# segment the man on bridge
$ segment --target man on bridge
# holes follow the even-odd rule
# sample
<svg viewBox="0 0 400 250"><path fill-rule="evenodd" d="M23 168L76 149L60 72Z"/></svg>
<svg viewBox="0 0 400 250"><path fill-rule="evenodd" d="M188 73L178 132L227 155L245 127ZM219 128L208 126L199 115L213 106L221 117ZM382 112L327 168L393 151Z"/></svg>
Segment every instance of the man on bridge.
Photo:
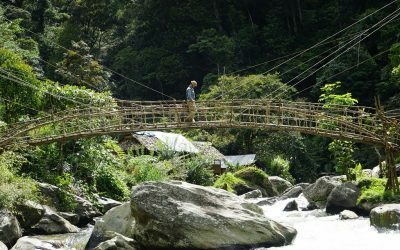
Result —
<svg viewBox="0 0 400 250"><path fill-rule="evenodd" d="M191 122L195 122L194 118L196 110L195 99L195 95L194 88L197 87L197 82L194 80L192 80L190 84L186 90L186 95L188 110L188 116L187 120Z"/></svg>

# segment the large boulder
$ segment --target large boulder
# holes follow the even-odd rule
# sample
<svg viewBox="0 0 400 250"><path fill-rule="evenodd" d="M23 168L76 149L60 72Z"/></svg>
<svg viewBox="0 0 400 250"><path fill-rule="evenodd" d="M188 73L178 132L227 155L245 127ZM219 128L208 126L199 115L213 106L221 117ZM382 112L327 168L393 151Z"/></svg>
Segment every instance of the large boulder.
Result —
<svg viewBox="0 0 400 250"><path fill-rule="evenodd" d="M84 225L91 221L95 217L102 215L100 212L91 202L84 198L70 193L67 193L71 198L76 205L76 206L73 212L79 215L79 225ZM62 191L58 187L45 183L39 183L38 185L39 189L43 196L47 199L49 203L48 205L54 207L59 207L61 203L59 193Z"/></svg>
<svg viewBox="0 0 400 250"><path fill-rule="evenodd" d="M247 202L241 198L224 190L199 186L182 182L147 182L133 188L131 199L131 210L136 222L134 230L133 237L139 245L149 249L234 249L259 246L267 247L272 246L280 246L290 244L296 235L296 230L273 221L266 217L258 206Z"/></svg>
<svg viewBox="0 0 400 250"><path fill-rule="evenodd" d="M22 237L22 232L18 221L14 215L5 210L1 210L0 213L0 241L4 243L8 246L10 247L16 242L18 238Z"/></svg>
<svg viewBox="0 0 400 250"><path fill-rule="evenodd" d="M371 225L372 225L379 229L395 229L400 230L400 204L388 204L373 208L370 214L370 219Z"/></svg>
<svg viewBox="0 0 400 250"><path fill-rule="evenodd" d="M246 167L234 173L234 176L244 181L244 183L242 182L235 184L233 187L237 195L241 195L245 193L249 192L253 190L260 190L264 198L265 197L273 197L279 194L273 189L268 176L264 171L258 168L254 167Z"/></svg>
<svg viewBox="0 0 400 250"><path fill-rule="evenodd" d="M26 201L26 202L18 206L18 219L21 223L26 233L43 234L71 233L78 232L78 228L70 223L70 222L59 215L49 207L38 204L32 201Z"/></svg>
<svg viewBox="0 0 400 250"><path fill-rule="evenodd" d="M326 208L326 212L332 214L337 214L345 210L355 210L357 206L357 200L360 194L360 189L355 183L351 182L347 182L335 187L330 193L327 200Z"/></svg>
<svg viewBox="0 0 400 250"><path fill-rule="evenodd" d="M324 208L326 204L328 197L330 193L335 187L340 185L340 182L337 181L328 176L325 176L320 178L313 184L312 184L303 190L303 193L309 203L314 204L319 208Z"/></svg>
<svg viewBox="0 0 400 250"><path fill-rule="evenodd" d="M115 235L109 236L109 232L114 232L128 237L132 237L135 224L135 220L131 213L131 207L129 202L127 202L111 209L103 216L95 219L96 222L90 239L88 244L88 248L91 249L97 247L100 243L111 239L115 237Z"/></svg>
<svg viewBox="0 0 400 250"><path fill-rule="evenodd" d="M70 223L70 222L59 215L48 207L44 205L44 212L43 216L36 224L32 226L32 229L36 232L42 233L45 234L55 234L72 233L76 233L80 230L75 226Z"/></svg>
<svg viewBox="0 0 400 250"><path fill-rule="evenodd" d="M268 179L271 184L271 186L274 191L277 195L281 195L282 194L287 190L293 186L290 182L280 177L276 176L272 176L268 177Z"/></svg>

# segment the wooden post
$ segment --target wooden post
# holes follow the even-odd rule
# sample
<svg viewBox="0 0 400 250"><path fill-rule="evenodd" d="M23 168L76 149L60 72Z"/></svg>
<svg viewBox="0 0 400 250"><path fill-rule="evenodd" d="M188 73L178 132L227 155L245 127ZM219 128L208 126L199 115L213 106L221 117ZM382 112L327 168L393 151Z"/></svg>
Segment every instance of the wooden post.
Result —
<svg viewBox="0 0 400 250"><path fill-rule="evenodd" d="M386 168L386 172L387 182L384 190L390 190L396 193L400 192L397 176L394 156L395 150L392 145L392 144L389 140L389 138L391 127L390 121L385 117L383 106L381 105L379 97L375 97L375 102L377 114L381 121L383 126L383 140L385 148Z"/></svg>

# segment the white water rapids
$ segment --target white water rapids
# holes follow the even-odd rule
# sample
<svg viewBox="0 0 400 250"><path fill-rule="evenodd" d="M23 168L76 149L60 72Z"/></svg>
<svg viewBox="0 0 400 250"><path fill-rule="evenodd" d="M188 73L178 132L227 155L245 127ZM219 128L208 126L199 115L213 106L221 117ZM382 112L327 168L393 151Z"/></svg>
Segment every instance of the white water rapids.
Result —
<svg viewBox="0 0 400 250"><path fill-rule="evenodd" d="M292 244L288 246L269 248L267 249L284 250L372 250L395 249L400 249L400 232L391 231L383 232L378 232L374 227L370 226L369 218L362 218L351 220L339 220L339 215L327 215L323 210L305 211L300 211L284 212L283 210L286 204L293 199L287 199L277 202L270 206L261 206L266 216L278 222L294 227L298 233L296 238ZM307 202L302 194L300 197L295 199L300 208L306 207ZM257 248L260 250L266 248Z"/></svg>

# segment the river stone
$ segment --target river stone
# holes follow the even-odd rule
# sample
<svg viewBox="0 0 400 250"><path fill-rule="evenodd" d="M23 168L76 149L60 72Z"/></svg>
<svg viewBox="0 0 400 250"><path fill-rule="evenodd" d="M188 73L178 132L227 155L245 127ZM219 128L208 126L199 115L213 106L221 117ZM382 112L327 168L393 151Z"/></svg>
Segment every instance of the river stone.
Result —
<svg viewBox="0 0 400 250"><path fill-rule="evenodd" d="M48 235L26 236L20 238L11 250L64 250L83 250L86 246L92 231L93 227L89 227L84 229L83 229L78 233L58 234Z"/></svg>
<svg viewBox="0 0 400 250"><path fill-rule="evenodd" d="M136 223L133 237L139 244L147 249L229 249L235 249L260 246L266 247L273 246L280 246L290 244L296 235L296 229L284 226L265 217L261 209L254 204L250 203L235 195L224 190L199 186L183 182L174 181L172 182L146 182L133 188L131 198L132 215L135 217Z"/></svg>
<svg viewBox="0 0 400 250"><path fill-rule="evenodd" d="M391 229L400 230L400 204L387 204L375 208L371 210L370 217L370 221L371 225L372 225L379 229L385 228L387 229Z"/></svg>
<svg viewBox="0 0 400 250"><path fill-rule="evenodd" d="M122 205L122 203L118 201L105 197L100 196L96 194L94 195L95 199L96 197L97 203L101 208L101 212L104 213L111 209L111 208Z"/></svg>
<svg viewBox="0 0 400 250"><path fill-rule="evenodd" d="M360 194L360 189L355 183L351 182L347 182L335 187L330 193L327 200L326 212L332 214L337 214L344 210L349 209L347 210L352 210L356 209L357 205L357 200Z"/></svg>
<svg viewBox="0 0 400 250"><path fill-rule="evenodd" d="M20 223L25 232L31 233L30 232L32 228L32 226L38 223L43 216L45 212L45 210L43 206L35 202L31 201L25 201L24 203L17 205L17 212L18 210L17 216L18 220Z"/></svg>
<svg viewBox="0 0 400 250"><path fill-rule="evenodd" d="M347 210L343 210L345 211L340 212L339 217L340 220L342 220L357 219L359 216L357 214L352 211Z"/></svg>
<svg viewBox="0 0 400 250"><path fill-rule="evenodd" d="M281 199L296 198L303 192L303 188L300 186L296 186L292 188L291 188L284 192L280 198Z"/></svg>
<svg viewBox="0 0 400 250"><path fill-rule="evenodd" d="M77 227L73 225L68 221L46 206L44 206L45 210L43 217L40 219L38 223L33 226L32 225L32 229L38 232L46 234L52 234L71 233L75 233L79 231Z"/></svg>
<svg viewBox="0 0 400 250"><path fill-rule="evenodd" d="M249 192L248 192L240 196L241 197L245 199L258 198L262 197L262 192L259 190L254 190Z"/></svg>
<svg viewBox="0 0 400 250"><path fill-rule="evenodd" d="M79 217L78 215L74 213L62 212L58 212L59 215L68 221L72 224L74 225L78 225L79 221Z"/></svg>
<svg viewBox="0 0 400 250"><path fill-rule="evenodd" d="M78 225L82 226L90 222L95 217L101 215L100 211L89 201L79 196L69 193L74 200L76 204L76 208L73 212L79 215L79 221ZM43 196L47 197L51 206L55 207L60 204L59 196L57 195L60 190L57 186L52 185L45 183L39 183L38 185L39 189Z"/></svg>
<svg viewBox="0 0 400 250"><path fill-rule="evenodd" d="M0 213L0 241L1 241L5 244L10 247L16 242L18 238L22 237L22 232L18 221L14 215L13 215L9 212L5 210L1 210Z"/></svg>
<svg viewBox="0 0 400 250"><path fill-rule="evenodd" d="M110 239L116 236L115 235L109 236L107 232L115 232L120 234L131 238L133 235L133 229L135 225L135 221L131 213L131 207L130 202L126 202L119 206L115 207L111 209L103 216L95 219L95 226L94 228L88 244L88 250L96 247L102 242Z"/></svg>
<svg viewBox="0 0 400 250"><path fill-rule="evenodd" d="M269 205L273 205L278 199L275 197L272 197L268 198L264 198L260 200L256 203L256 205L261 206Z"/></svg>
<svg viewBox="0 0 400 250"><path fill-rule="evenodd" d="M92 250L113 250L117 249L132 250L136 250L135 243L136 242L132 239L124 236L114 232L113 231L114 237L109 240L105 241L101 243L95 248Z"/></svg>
<svg viewBox="0 0 400 250"><path fill-rule="evenodd" d="M283 210L284 211L298 211L298 205L296 201L294 200L291 201L287 204Z"/></svg>
<svg viewBox="0 0 400 250"><path fill-rule="evenodd" d="M331 178L327 176L325 176L320 178L313 184L312 184L305 189L304 188L303 193L308 202L314 204L319 208L324 208L326 204L328 196L333 189L341 184L340 182L336 181Z"/></svg>
<svg viewBox="0 0 400 250"><path fill-rule="evenodd" d="M2 242L0 240L0 250L8 250L7 246Z"/></svg>
<svg viewBox="0 0 400 250"><path fill-rule="evenodd" d="M287 190L293 186L290 182L280 177L276 176L269 176L268 179L272 186L272 189L276 191L277 195L281 195L282 194Z"/></svg>

